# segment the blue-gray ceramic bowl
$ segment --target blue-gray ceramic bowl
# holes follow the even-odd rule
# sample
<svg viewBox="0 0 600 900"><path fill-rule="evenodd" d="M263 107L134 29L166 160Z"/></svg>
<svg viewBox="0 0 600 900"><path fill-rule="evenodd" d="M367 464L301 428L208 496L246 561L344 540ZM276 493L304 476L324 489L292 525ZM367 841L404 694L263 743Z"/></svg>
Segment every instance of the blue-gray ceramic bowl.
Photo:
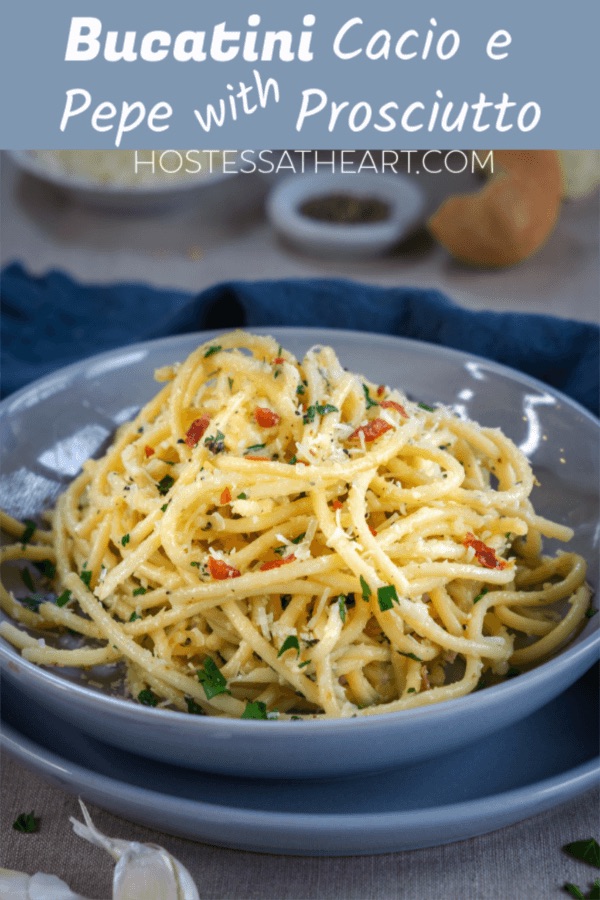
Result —
<svg viewBox="0 0 600 900"><path fill-rule="evenodd" d="M370 772L423 760L462 747L528 716L568 688L598 657L600 634L597 615L588 621L584 630L553 659L518 677L462 698L425 708L353 719L266 722L191 716L134 704L86 681L85 673L40 668L27 662L6 642L0 641L2 676L55 714L102 741L148 757L201 770L249 777L304 778ZM437 401L458 407L481 424L500 427L526 452L543 487L536 489L535 505L540 513L574 527L573 547L589 561L589 582L598 585L598 543L599 423L581 407L536 381L490 361L419 342L364 333L291 328L271 330L282 343L299 357L315 342L333 345L345 365L377 382L400 386L412 398L431 403ZM154 368L183 358L209 334L179 336L127 347L88 359L42 379L0 403L0 446L3 462L0 483L0 506L20 518L34 515L51 503L87 457L100 451L117 425L130 418L155 391Z"/></svg>

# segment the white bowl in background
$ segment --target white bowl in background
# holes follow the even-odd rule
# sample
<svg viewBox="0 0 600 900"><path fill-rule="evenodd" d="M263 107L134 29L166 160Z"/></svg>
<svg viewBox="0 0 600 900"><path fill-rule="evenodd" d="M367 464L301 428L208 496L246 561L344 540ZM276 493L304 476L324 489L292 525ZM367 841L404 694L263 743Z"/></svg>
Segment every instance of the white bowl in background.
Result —
<svg viewBox="0 0 600 900"><path fill-rule="evenodd" d="M103 179L94 177L83 170L71 173L51 151L25 150L6 150L7 155L22 172L46 182L70 195L73 199L83 204L108 211L141 213L159 211L179 205L194 202L203 191L235 173L214 170L210 172L194 174L158 174L136 180L134 173L132 178L119 177L119 172L111 173L109 168ZM79 151L83 153L99 153L114 154L122 151ZM160 151L156 151L155 164L157 168Z"/></svg>
<svg viewBox="0 0 600 900"><path fill-rule="evenodd" d="M271 192L267 199L267 214L275 229L286 239L304 251L314 255L322 256L370 258L382 255L411 233L420 224L425 205L423 192L415 179L407 175L366 173L352 174L319 173L312 175L295 175L287 178ZM359 199L375 199L383 202L390 208L386 219L364 223L341 223L319 220L308 216L300 210L307 201L340 194Z"/></svg>

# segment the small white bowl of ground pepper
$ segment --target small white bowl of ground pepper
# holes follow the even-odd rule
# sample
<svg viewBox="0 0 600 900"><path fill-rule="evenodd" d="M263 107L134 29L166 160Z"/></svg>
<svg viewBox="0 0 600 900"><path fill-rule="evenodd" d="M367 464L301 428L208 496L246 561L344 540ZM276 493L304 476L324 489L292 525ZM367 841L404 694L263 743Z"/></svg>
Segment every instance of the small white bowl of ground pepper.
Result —
<svg viewBox="0 0 600 900"><path fill-rule="evenodd" d="M271 222L282 237L300 249L313 255L342 257L365 258L380 256L399 243L419 225L424 209L423 193L414 178L404 175L368 173L354 174L315 174L290 176L274 189L267 199L267 212Z"/></svg>

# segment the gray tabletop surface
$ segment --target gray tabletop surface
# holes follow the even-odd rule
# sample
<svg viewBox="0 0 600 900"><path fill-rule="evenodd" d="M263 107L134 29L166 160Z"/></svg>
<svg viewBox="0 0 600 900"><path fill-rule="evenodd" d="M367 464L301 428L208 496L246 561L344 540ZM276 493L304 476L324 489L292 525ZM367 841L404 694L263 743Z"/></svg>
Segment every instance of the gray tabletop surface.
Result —
<svg viewBox="0 0 600 900"><path fill-rule="evenodd" d="M469 270L453 262L421 232L379 261L314 260L284 245L271 230L264 213L264 198L275 182L271 177L241 176L210 186L194 206L155 216L120 216L83 207L35 180L22 177L3 154L0 170L1 233L0 263L18 260L38 274L56 266L85 281L137 280L196 291L223 279L342 276L377 284L439 287L465 308L541 312L598 323L600 315L599 195L563 205L558 225L546 246L520 266L496 272ZM597 874L592 868L567 856L560 848L570 841L600 834L599 795L596 789L559 807L509 827L467 841L424 850L365 857L304 858L257 854L216 848L152 831L90 806L95 823L108 835L163 844L191 870L203 900L392 900L399 897L426 900L505 900L518 897L533 900L565 897L564 882L574 882L587 890ZM72 832L68 816L79 814L77 799L48 784L5 755L1 756L0 865L27 872L44 871L58 875L84 896L106 900L111 893L113 863L104 852L83 844ZM446 194L478 186L471 176L421 176L428 209L434 209ZM10 827L17 814L32 809L42 818L38 834L22 835Z"/></svg>

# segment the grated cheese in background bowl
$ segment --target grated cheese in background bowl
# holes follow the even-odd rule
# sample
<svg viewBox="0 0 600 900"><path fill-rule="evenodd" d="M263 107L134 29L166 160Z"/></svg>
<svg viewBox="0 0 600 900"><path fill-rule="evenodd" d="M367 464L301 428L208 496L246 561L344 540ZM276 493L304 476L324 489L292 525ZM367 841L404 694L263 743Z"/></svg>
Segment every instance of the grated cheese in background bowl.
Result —
<svg viewBox="0 0 600 900"><path fill-rule="evenodd" d="M161 166L161 151L112 150L33 150L30 155L50 172L72 176L101 184L127 186L150 185L157 181L185 180L189 181L223 171L223 153L215 151L163 151L164 160ZM194 154L187 159L186 153Z"/></svg>
<svg viewBox="0 0 600 900"><path fill-rule="evenodd" d="M201 192L234 174L231 157L225 155L235 151L199 150L180 151L176 150L36 150L8 150L4 152L20 170L67 193L75 201L100 209L122 213L139 213L154 212L195 200Z"/></svg>

